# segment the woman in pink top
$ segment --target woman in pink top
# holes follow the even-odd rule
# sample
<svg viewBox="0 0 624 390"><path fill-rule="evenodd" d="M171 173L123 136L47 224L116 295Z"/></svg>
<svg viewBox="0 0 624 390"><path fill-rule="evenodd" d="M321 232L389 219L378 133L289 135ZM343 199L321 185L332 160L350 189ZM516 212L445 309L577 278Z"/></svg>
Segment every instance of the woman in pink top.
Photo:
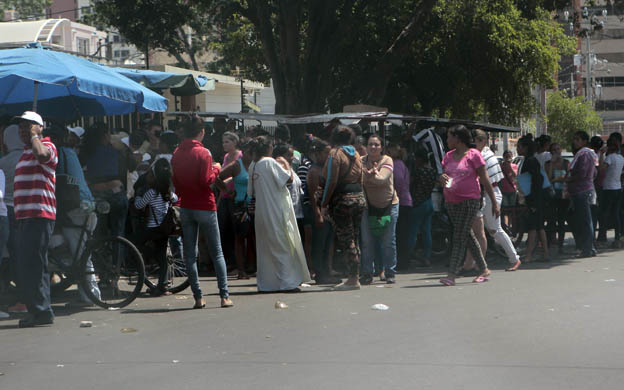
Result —
<svg viewBox="0 0 624 390"><path fill-rule="evenodd" d="M455 280L462 267L467 246L481 272L472 282L479 283L488 281L491 274L472 229L472 223L480 206L481 199L480 182L490 198L495 199L494 192L488 177L483 158L479 151L469 146L473 141L470 132L464 125L456 125L449 129L447 135L447 143L450 150L445 156L442 163L444 172L440 177L440 183L443 187L447 210L453 226L452 250L449 269L447 277L440 279L441 283L447 286L455 286ZM501 214L497 202L492 202L492 213L497 217Z"/></svg>

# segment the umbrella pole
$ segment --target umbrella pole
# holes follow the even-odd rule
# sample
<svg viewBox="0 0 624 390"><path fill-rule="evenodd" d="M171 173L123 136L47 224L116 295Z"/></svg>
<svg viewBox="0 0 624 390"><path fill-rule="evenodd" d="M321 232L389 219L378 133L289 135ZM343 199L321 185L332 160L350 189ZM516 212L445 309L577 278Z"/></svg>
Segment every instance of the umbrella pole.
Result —
<svg viewBox="0 0 624 390"><path fill-rule="evenodd" d="M38 95L39 83L38 81L34 81L34 88L33 103L33 107L32 111L35 112L37 112L37 103Z"/></svg>

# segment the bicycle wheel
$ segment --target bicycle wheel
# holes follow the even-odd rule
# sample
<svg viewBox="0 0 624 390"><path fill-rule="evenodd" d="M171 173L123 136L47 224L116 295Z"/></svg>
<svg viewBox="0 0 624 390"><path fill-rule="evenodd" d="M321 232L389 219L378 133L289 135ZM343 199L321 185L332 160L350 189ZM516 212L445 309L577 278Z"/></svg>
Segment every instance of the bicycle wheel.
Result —
<svg viewBox="0 0 624 390"><path fill-rule="evenodd" d="M188 276L186 270L186 265L184 259L176 258L172 256L167 256L168 266L168 281L165 289L173 294L183 291L191 284L188 281ZM150 289L155 289L158 283L160 268L158 264L152 264L146 267L146 272L145 285Z"/></svg>
<svg viewBox="0 0 624 390"><path fill-rule="evenodd" d="M145 278L145 270L142 257L138 249L127 239L116 236L88 242L88 247L80 262L81 278L81 283L86 294L93 303L104 308L120 308L126 306L136 299L142 289Z"/></svg>

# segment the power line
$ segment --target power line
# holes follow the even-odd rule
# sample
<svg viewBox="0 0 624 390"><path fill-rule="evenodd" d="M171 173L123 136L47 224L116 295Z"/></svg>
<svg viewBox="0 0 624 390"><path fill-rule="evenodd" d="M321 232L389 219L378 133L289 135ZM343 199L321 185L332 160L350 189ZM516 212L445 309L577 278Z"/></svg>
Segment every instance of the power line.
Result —
<svg viewBox="0 0 624 390"><path fill-rule="evenodd" d="M33 18L44 16L50 16L64 13L69 12L82 10L87 9L91 10L92 6L84 6L86 7L81 7L77 8L54 12L39 14L28 15L27 17L23 18L21 18L23 17L6 20L5 22L9 22Z"/></svg>

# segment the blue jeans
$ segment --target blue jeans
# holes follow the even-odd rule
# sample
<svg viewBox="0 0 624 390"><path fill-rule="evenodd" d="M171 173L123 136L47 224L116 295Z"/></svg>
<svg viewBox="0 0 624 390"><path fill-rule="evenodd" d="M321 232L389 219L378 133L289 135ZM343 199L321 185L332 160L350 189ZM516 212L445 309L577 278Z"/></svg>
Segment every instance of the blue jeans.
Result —
<svg viewBox="0 0 624 390"><path fill-rule="evenodd" d="M362 275L371 275L373 272L373 263L375 258L376 246L379 245L381 252L381 259L383 263L384 271L386 277L394 277L396 272L397 257L396 240L396 228L399 212L399 205L397 204L392 206L391 211L391 220L389 225L380 237L373 235L369 227L368 218L368 210L365 210L362 216L361 234L362 238L362 258L361 265Z"/></svg>
<svg viewBox="0 0 624 390"><path fill-rule="evenodd" d="M409 233L410 237L409 246L411 251L413 249L416 243L418 233L421 233L421 237L423 241L424 257L426 259L430 259L432 254L432 235L431 231L432 225L432 218L434 211L432 200L429 199L412 208L410 222L411 228Z"/></svg>
<svg viewBox="0 0 624 390"><path fill-rule="evenodd" d="M227 281L227 273L225 261L222 250L221 245L218 221L216 211L198 210L181 208L180 213L183 232L183 249L189 282L195 299L199 299L203 296L199 282L197 266L197 249L199 230L201 230L206 241L206 245L213 263L217 278L220 297L225 298L229 297Z"/></svg>
<svg viewBox="0 0 624 390"><path fill-rule="evenodd" d="M9 266L9 275L10 279L17 285L17 250L16 252L17 244L17 231L18 229L13 206L7 206L7 211L9 227L9 232L8 239L6 243L9 256L8 262Z"/></svg>
<svg viewBox="0 0 624 390"><path fill-rule="evenodd" d="M596 252L593 245L594 233L594 228L590 206L590 199L593 191L587 191L585 192L571 195L574 211L574 222L575 240L577 240L577 247L581 250L583 255L590 255Z"/></svg>
<svg viewBox="0 0 624 390"><path fill-rule="evenodd" d="M18 289L21 302L26 305L29 313L34 316L42 316L55 318L51 307L50 288L50 272L49 274L47 252L50 238L55 224L54 220L39 218L26 218L18 221L17 243L19 247L17 265Z"/></svg>
<svg viewBox="0 0 624 390"><path fill-rule="evenodd" d="M178 236L179 237L175 237L171 236L173 237L169 237L169 246L173 257L181 259L183 256L182 237Z"/></svg>

